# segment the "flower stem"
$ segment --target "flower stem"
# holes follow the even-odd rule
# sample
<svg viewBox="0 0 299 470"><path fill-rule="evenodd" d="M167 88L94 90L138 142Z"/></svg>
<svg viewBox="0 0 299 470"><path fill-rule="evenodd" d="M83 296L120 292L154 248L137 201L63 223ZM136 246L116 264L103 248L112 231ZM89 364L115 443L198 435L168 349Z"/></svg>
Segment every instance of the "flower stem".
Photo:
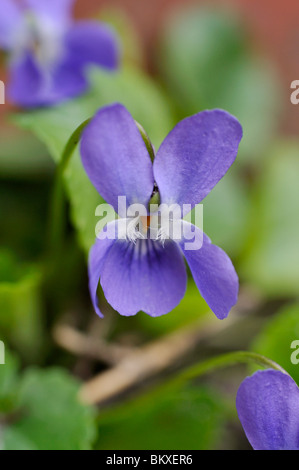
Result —
<svg viewBox="0 0 299 470"><path fill-rule="evenodd" d="M162 394L172 393L174 389L178 390L188 382L219 369L241 364L252 363L263 367L277 370L288 375L288 374L283 368L273 361L268 358L254 352L242 351L236 351L207 359L184 370L174 377L167 378L165 382L148 390L137 398L131 399L132 407L136 407L138 409L143 406L146 406L149 401L151 402ZM110 420L112 416L118 416L121 410L127 409L128 404L123 402L122 403L106 410L102 409L98 419L102 421L106 419ZM92 404L98 403L96 400ZM92 403L87 401L90 405Z"/></svg>
<svg viewBox="0 0 299 470"><path fill-rule="evenodd" d="M184 370L175 377L170 377L167 381L145 395L144 398L146 400L156 394L158 395L162 392L170 391L173 389L182 387L185 383L198 378L202 376L223 368L234 366L238 364L245 364L252 363L262 367L277 370L287 375L289 375L283 368L269 358L253 352L245 351L237 351L213 357L192 366Z"/></svg>
<svg viewBox="0 0 299 470"><path fill-rule="evenodd" d="M69 139L64 149L59 163L56 170L54 185L52 192L50 204L49 227L48 231L49 237L48 241L50 254L57 252L60 253L63 247L63 241L65 229L65 210L66 204L64 192L64 182L63 180L64 172L80 140L83 130L90 121L90 118L81 124L73 133Z"/></svg>
<svg viewBox="0 0 299 470"><path fill-rule="evenodd" d="M63 173L71 158L74 152L76 147L80 141L82 133L85 127L90 123L91 119L92 118L90 118L81 123L80 125L73 133L70 137L65 147L59 164L59 168L61 172L62 173Z"/></svg>
<svg viewBox="0 0 299 470"><path fill-rule="evenodd" d="M283 368L276 363L270 359L257 353L245 351L238 351L225 354L208 359L198 364L194 365L190 367L172 380L171 381L173 385L175 381L176 382L181 383L201 376L207 373L213 372L213 371L218 369L243 363L253 363L260 366L267 368L271 368L279 371L285 374L288 374Z"/></svg>
<svg viewBox="0 0 299 470"><path fill-rule="evenodd" d="M155 156L155 152L152 144L150 140L148 135L142 126L136 121L135 122L139 131L146 146L148 152L150 156L152 162L154 162Z"/></svg>

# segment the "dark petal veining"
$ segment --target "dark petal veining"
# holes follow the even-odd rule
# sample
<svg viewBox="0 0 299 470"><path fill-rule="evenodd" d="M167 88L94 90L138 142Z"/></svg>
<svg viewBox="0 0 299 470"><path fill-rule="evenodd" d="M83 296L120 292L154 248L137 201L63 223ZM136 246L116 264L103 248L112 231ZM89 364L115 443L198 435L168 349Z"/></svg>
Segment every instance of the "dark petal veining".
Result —
<svg viewBox="0 0 299 470"><path fill-rule="evenodd" d="M114 243L109 250L102 265L100 281L106 298L113 308L118 311L121 315L130 316L142 311L154 317L166 314L176 307L185 294L187 278L183 257L177 245L171 241L165 242L164 246L159 242L148 239L144 240L138 239L135 244L124 240L119 240Z"/></svg>

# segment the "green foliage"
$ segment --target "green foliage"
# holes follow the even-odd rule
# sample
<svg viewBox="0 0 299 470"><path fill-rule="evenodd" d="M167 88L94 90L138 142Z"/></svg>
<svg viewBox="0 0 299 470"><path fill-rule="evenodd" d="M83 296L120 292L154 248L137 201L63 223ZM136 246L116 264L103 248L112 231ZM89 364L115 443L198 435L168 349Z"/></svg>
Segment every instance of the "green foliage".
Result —
<svg viewBox="0 0 299 470"><path fill-rule="evenodd" d="M299 246L298 242L299 226L298 208L299 192L298 178L299 170L299 144L295 142L277 142L270 152L271 158L266 159L263 171L255 188L255 194L252 206L252 214L250 225L251 242L241 266L243 276L271 297L280 296L293 296L298 294L299 276Z"/></svg>
<svg viewBox="0 0 299 470"><path fill-rule="evenodd" d="M41 319L41 315L42 309L41 305L40 288L41 274L38 267L22 266L8 250L1 250L0 256L0 338L9 338L16 349L22 353L23 357L29 360L35 356L36 352L41 346L41 334L42 330Z"/></svg>
<svg viewBox="0 0 299 470"><path fill-rule="evenodd" d="M32 134L11 128L8 127L0 128L0 140L1 144L0 149L0 173L2 178L13 177L24 179L31 177L35 177L47 174L52 171L53 165L48 155L40 141L38 141ZM24 147L26 150L26 158L20 158L24 151Z"/></svg>
<svg viewBox="0 0 299 470"><path fill-rule="evenodd" d="M253 159L258 162L261 150L269 141L277 122L279 96L279 92L272 72L265 62L256 57L250 49L247 38L239 21L232 12L209 10L198 8L182 12L169 24L163 37L159 59L159 66L165 78L165 83L183 116L194 114L204 109L211 108L222 108L234 114L240 121L244 129L244 136L240 149L241 160L251 163Z"/></svg>
<svg viewBox="0 0 299 470"><path fill-rule="evenodd" d="M267 322L267 324L254 340L251 349L272 359L284 368L293 378L299 386L299 365L292 364L291 359L291 355L294 350L291 347L291 343L295 340L299 340L299 303L283 307L277 314Z"/></svg>
<svg viewBox="0 0 299 470"><path fill-rule="evenodd" d="M0 241L1 251L9 250L26 260L35 260L40 256L41 252L44 248L46 235L45 234L45 219L47 214L49 191L49 183L46 179L34 180L29 180L26 175L25 179L5 180L0 179L0 218L1 222Z"/></svg>
<svg viewBox="0 0 299 470"><path fill-rule="evenodd" d="M180 450L211 449L220 444L223 430L223 423L228 413L228 409L224 400L216 393L207 388L191 386L182 390L169 390L153 394L153 396L142 399L107 413L99 417L99 439L97 447L102 450L116 449L121 450L170 450Z"/></svg>
<svg viewBox="0 0 299 470"><path fill-rule="evenodd" d="M2 413L6 413L12 411L16 405L15 404L17 393L19 379L18 374L18 369L19 365L17 360L15 356L11 355L8 351L5 351L5 364L0 365L0 419Z"/></svg>
<svg viewBox="0 0 299 470"><path fill-rule="evenodd" d="M169 105L159 87L141 72L133 68L124 67L119 73L111 74L92 70L91 77L93 85L91 92L76 100L57 107L25 113L15 117L17 123L25 128L30 129L47 147L54 160L58 163L64 148L69 138L76 128L84 121L93 116L96 111L103 106L113 102L121 102L126 106L137 121L141 123L149 135L153 143L157 146L161 143L167 132L171 130L173 123L171 114L169 110ZM97 221L95 217L95 209L103 200L93 187L83 169L79 155L79 151L76 151L65 173L66 186L71 205L71 218L78 231L81 244L87 252L95 239L95 226Z"/></svg>
<svg viewBox="0 0 299 470"><path fill-rule="evenodd" d="M248 239L249 228L250 202L248 190L233 168L232 168L203 201L203 209L204 231L211 239L213 243L219 246L233 257L237 257L242 251Z"/></svg>
<svg viewBox="0 0 299 470"><path fill-rule="evenodd" d="M89 449L95 437L94 416L93 410L80 404L77 399L78 389L78 384L68 373L58 368L45 370L29 369L21 376L17 374L17 362L6 350L6 364L0 367L0 424L2 421L1 440L1 447L5 450L76 450Z"/></svg>

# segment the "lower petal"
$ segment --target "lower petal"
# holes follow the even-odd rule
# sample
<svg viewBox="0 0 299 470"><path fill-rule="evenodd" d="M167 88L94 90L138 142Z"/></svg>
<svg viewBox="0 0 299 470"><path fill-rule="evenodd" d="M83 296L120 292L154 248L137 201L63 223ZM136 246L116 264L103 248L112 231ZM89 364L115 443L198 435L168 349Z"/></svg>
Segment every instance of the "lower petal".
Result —
<svg viewBox="0 0 299 470"><path fill-rule="evenodd" d="M61 102L68 99L73 98L85 92L88 88L88 82L84 75L84 71L77 67L68 64L63 62L54 70L52 77L52 83L51 96L50 98L53 103Z"/></svg>
<svg viewBox="0 0 299 470"><path fill-rule="evenodd" d="M48 106L57 104L65 100L76 96L85 91L87 87L87 82L80 70L76 68L72 68L63 63L53 69L48 71L39 66L34 57L28 53L20 60L11 64L10 73L9 96L12 101L19 106L30 107Z"/></svg>
<svg viewBox="0 0 299 470"><path fill-rule="evenodd" d="M242 383L237 393L236 404L239 417L247 437L250 443L255 450L299 450L299 390L293 379L288 375L276 370L265 370L256 372L253 376L246 378Z"/></svg>
<svg viewBox="0 0 299 470"><path fill-rule="evenodd" d="M230 310L237 302L239 286L238 277L230 259L222 249L212 244L209 238L198 228L193 226L187 222L183 222L184 226L191 229L197 239L203 238L202 248L191 250L186 249L186 242L191 244L190 240L183 239L180 244L190 268L194 279L201 294L211 309L219 319L223 319L227 317Z"/></svg>
<svg viewBox="0 0 299 470"><path fill-rule="evenodd" d="M185 294L187 278L183 257L177 245L171 241L166 242L164 246L159 242L150 240L142 240L138 239L136 244L122 240L116 241L108 252L101 270L101 277L100 281L106 298L113 308L118 311L121 315L128 316L134 315L141 310L154 317L166 314L176 307Z"/></svg>
<svg viewBox="0 0 299 470"><path fill-rule="evenodd" d="M100 317L104 317L103 316L98 306L97 291L100 277L105 259L109 251L115 242L115 239L102 238L96 239L96 242L91 249L89 255L88 271L89 277L89 289L93 305L96 312ZM107 229L108 231L108 226L115 227L115 221L108 224ZM103 232L98 236L101 237Z"/></svg>
<svg viewBox="0 0 299 470"><path fill-rule="evenodd" d="M39 91L42 85L42 75L32 55L27 53L24 57L17 61L12 63L10 67L10 81L8 89L9 98L16 104L22 106L34 106L35 103L39 95Z"/></svg>

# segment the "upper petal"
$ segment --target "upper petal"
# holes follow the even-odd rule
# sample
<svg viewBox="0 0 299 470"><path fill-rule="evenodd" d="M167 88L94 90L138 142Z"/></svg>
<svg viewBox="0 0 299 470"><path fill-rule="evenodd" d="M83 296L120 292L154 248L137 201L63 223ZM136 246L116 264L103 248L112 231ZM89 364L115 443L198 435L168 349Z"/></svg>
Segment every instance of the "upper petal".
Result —
<svg viewBox="0 0 299 470"><path fill-rule="evenodd" d="M40 91L43 85L43 76L32 55L27 52L22 58L12 63L10 67L10 79L8 89L8 94L11 101L18 105L28 107L38 105L40 102Z"/></svg>
<svg viewBox="0 0 299 470"><path fill-rule="evenodd" d="M200 229L192 225L187 222L183 222L186 228L190 227L191 234L191 226L195 237L199 239L203 236L203 243L201 248L193 250L186 249L185 243L190 241L183 238L180 244L190 268L194 279L201 294L211 309L219 319L223 319L227 317L231 308L236 304L238 297L239 283L237 274L231 261L224 251L215 245L211 244L210 240L206 235L202 233Z"/></svg>
<svg viewBox="0 0 299 470"><path fill-rule="evenodd" d="M127 206L136 203L147 205L153 191L154 180L151 160L143 140L134 120L125 107L119 104L114 104L103 108L98 112L83 132L81 143L81 153L83 165L92 183L104 199L118 212L118 196L127 196Z"/></svg>
<svg viewBox="0 0 299 470"><path fill-rule="evenodd" d="M174 128L166 138L158 151L154 164L154 176L160 192L162 202L170 204L176 203L180 205L187 204L194 206L204 199L211 190L224 175L235 160L242 135L242 128L236 118L221 109L201 112L182 121Z"/></svg>
<svg viewBox="0 0 299 470"><path fill-rule="evenodd" d="M153 317L166 314L176 307L185 294L187 279L184 261L178 246L172 241L166 242L164 246L159 242L150 240L139 240L135 244L122 240L116 241L110 249L102 266L100 282L107 300L121 315L129 316L137 313L142 310Z"/></svg>
<svg viewBox="0 0 299 470"><path fill-rule="evenodd" d="M253 448L257 450L299 450L299 390L293 379L288 375L276 370L265 370L256 372L253 376L246 378L242 383L237 393L236 404L239 417L247 437Z"/></svg>
<svg viewBox="0 0 299 470"><path fill-rule="evenodd" d="M19 60L11 64L10 69L10 81L8 89L9 97L15 104L25 107L35 107L53 105L72 97L76 96L84 91L88 85L84 76L78 68L69 66L63 63L55 67L50 71L43 70L38 64L32 54L28 53Z"/></svg>
<svg viewBox="0 0 299 470"><path fill-rule="evenodd" d="M69 60L81 66L90 63L97 64L108 69L114 69L118 66L119 58L119 50L116 36L112 30L112 29L105 25L95 21L82 21L74 24L67 33L65 39L65 46L69 56Z"/></svg>
<svg viewBox="0 0 299 470"><path fill-rule="evenodd" d="M70 23L71 17L71 13L74 2L74 0L23 0L28 9L33 11L40 19L45 20L49 20L55 23L57 27L61 27L66 26Z"/></svg>
<svg viewBox="0 0 299 470"><path fill-rule="evenodd" d="M15 1L11 0L1 0L0 3L0 47L4 49L9 49L12 47L23 17L21 10Z"/></svg>
<svg viewBox="0 0 299 470"><path fill-rule="evenodd" d="M46 104L49 105L56 104L68 99L75 97L85 92L88 87L88 81L85 76L84 71L74 65L64 62L62 62L57 64L52 71L50 87L48 91L48 97L47 94L47 90L45 90L45 94Z"/></svg>

